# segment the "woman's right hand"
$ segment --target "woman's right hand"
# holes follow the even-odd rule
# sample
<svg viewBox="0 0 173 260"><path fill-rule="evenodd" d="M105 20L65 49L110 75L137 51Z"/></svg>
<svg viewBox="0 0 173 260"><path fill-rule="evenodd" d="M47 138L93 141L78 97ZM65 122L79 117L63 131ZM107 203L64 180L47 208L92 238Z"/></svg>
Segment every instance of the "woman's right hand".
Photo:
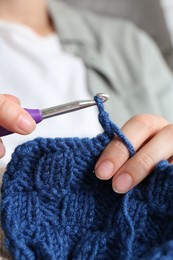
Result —
<svg viewBox="0 0 173 260"><path fill-rule="evenodd" d="M13 132L14 132L25 135L30 133L34 130L36 126L35 122L32 118L20 105L20 101L17 97L10 95L4 94L0 94L0 126L1 126ZM5 148L1 139L0 140L0 158L2 158L5 154Z"/></svg>

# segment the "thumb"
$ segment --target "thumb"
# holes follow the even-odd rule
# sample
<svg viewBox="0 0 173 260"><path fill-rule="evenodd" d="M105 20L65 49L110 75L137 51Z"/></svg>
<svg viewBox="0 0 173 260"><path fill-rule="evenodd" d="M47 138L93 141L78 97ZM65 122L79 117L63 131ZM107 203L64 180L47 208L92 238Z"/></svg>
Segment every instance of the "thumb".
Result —
<svg viewBox="0 0 173 260"><path fill-rule="evenodd" d="M19 101L17 98L10 96L2 94L0 94L0 126L1 126L6 129L11 131L14 132L22 134L28 134L32 132L35 128L36 125L35 122L29 114L19 105Z"/></svg>

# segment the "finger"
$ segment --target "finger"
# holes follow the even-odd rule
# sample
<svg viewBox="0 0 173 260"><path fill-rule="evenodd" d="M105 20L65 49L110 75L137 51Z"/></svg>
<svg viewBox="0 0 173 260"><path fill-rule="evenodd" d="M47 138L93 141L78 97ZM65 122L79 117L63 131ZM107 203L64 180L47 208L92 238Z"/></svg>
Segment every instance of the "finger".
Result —
<svg viewBox="0 0 173 260"><path fill-rule="evenodd" d="M173 156L171 156L168 160L169 163L172 164L173 164Z"/></svg>
<svg viewBox="0 0 173 260"><path fill-rule="evenodd" d="M5 148L3 144L1 138L0 141L0 158L2 158L5 154Z"/></svg>
<svg viewBox="0 0 173 260"><path fill-rule="evenodd" d="M143 115L139 115L132 118L122 127L122 131L126 137L130 140L135 150L138 150L147 140L153 136L162 128L169 123L165 119L159 116L149 115L145 114ZM112 178L115 173L129 158L129 153L126 147L123 143L119 138L115 137L107 146L101 155L95 167L95 172L97 177L101 179L108 179Z"/></svg>
<svg viewBox="0 0 173 260"><path fill-rule="evenodd" d="M35 129L35 122L29 114L15 102L10 100L6 95L0 94L0 125L5 128L11 131L20 133L21 134L27 134L31 132Z"/></svg>
<svg viewBox="0 0 173 260"><path fill-rule="evenodd" d="M173 140L173 125L168 125L163 128L146 144L131 158L126 162L114 176L112 181L113 189L118 193L124 193L139 183L152 171L156 164L162 160L165 160L171 157L173 153L173 148L170 144L170 140Z"/></svg>
<svg viewBox="0 0 173 260"><path fill-rule="evenodd" d="M21 103L20 99L13 95L7 94L2 94L10 100L18 104L19 105L21 105Z"/></svg>

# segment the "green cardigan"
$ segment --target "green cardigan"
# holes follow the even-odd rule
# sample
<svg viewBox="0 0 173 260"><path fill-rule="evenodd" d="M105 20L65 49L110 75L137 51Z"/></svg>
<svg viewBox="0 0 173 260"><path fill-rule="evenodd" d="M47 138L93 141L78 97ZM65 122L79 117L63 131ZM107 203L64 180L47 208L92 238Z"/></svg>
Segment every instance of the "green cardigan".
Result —
<svg viewBox="0 0 173 260"><path fill-rule="evenodd" d="M87 69L87 82L90 93L94 96L98 92L108 93L110 96L110 100L106 105L106 109L110 114L112 120L120 126L131 117L136 114L145 113L164 115L169 121L173 121L173 76L171 71L165 62L157 46L149 36L134 25L129 21L102 16L61 2L58 0L48 0L48 5L50 13L64 50L81 57L85 64Z"/></svg>

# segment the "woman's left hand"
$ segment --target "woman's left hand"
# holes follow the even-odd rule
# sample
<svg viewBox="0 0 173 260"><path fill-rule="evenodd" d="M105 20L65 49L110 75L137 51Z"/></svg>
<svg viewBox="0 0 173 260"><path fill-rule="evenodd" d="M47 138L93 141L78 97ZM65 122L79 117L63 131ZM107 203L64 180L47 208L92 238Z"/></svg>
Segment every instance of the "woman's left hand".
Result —
<svg viewBox="0 0 173 260"><path fill-rule="evenodd" d="M136 152L133 157L129 158L129 153L126 147L121 140L116 137L109 143L102 153L96 164L95 169L96 176L100 179L105 180L112 178L112 182L113 190L118 193L125 193L142 181L153 169L159 161L164 160L169 160L170 162L173 154L173 124L169 124L163 117L154 115L142 114L133 117L125 123L121 130L124 134L129 140L132 144Z"/></svg>

